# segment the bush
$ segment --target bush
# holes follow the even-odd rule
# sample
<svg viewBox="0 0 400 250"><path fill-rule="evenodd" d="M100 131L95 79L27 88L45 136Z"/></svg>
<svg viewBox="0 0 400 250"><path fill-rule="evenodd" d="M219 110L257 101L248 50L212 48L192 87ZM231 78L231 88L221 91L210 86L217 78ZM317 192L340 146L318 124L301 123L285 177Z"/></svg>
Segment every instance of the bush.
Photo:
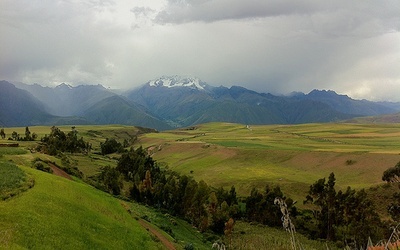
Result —
<svg viewBox="0 0 400 250"><path fill-rule="evenodd" d="M38 170L50 173L52 173L52 168L51 170L50 166L45 163L41 161L36 161L33 165L34 168Z"/></svg>
<svg viewBox="0 0 400 250"><path fill-rule="evenodd" d="M346 165L352 165L356 163L356 161L354 160L349 159L347 160L346 161Z"/></svg>
<svg viewBox="0 0 400 250"><path fill-rule="evenodd" d="M169 234L172 238L175 238L175 234L173 232L171 227L167 225L163 225L159 226L162 230Z"/></svg>
<svg viewBox="0 0 400 250"><path fill-rule="evenodd" d="M104 143L100 143L101 151L102 154L104 155L113 153L118 152L122 153L124 149L121 143L120 143L114 139L108 139L108 137Z"/></svg>

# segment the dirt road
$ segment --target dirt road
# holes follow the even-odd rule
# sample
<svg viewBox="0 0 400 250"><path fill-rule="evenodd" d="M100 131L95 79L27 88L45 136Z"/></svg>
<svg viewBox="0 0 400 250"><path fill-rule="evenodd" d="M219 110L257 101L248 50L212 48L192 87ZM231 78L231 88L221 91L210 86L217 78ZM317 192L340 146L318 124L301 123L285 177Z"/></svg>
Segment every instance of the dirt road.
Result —
<svg viewBox="0 0 400 250"><path fill-rule="evenodd" d="M176 249L173 243L165 237L165 236L155 229L153 225L146 221L142 219L139 219L138 222L147 230L159 239L164 245L167 249L172 250L176 250Z"/></svg>
<svg viewBox="0 0 400 250"><path fill-rule="evenodd" d="M49 163L49 165L53 172L53 174L66 178L70 180L72 180L71 176L69 175L63 170L59 168L53 164Z"/></svg>

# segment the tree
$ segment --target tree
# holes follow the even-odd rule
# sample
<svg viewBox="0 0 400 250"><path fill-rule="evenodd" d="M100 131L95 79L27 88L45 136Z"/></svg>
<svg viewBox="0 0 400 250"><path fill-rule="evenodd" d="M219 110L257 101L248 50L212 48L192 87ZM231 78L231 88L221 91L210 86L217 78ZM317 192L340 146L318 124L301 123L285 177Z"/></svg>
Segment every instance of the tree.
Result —
<svg viewBox="0 0 400 250"><path fill-rule="evenodd" d="M26 141L30 141L31 139L31 133L28 126L25 128L25 139Z"/></svg>
<svg viewBox="0 0 400 250"><path fill-rule="evenodd" d="M365 247L367 243L368 237L376 240L382 237L380 229L381 227L381 222L373 203L368 197L364 190L356 191L348 187L346 192L335 192L335 178L334 173L331 173L327 182L324 178L317 181L311 186L305 202L310 202L318 206L318 209L313 212L317 221L318 229L320 238L324 238L331 241L341 239L345 242L353 241L360 246Z"/></svg>
<svg viewBox="0 0 400 250"><path fill-rule="evenodd" d="M390 183L400 183L400 162L398 162L395 166L388 169L383 173L382 180L387 182ZM388 210L393 220L398 221L400 220L400 191L399 193L395 193L392 200L393 202L389 205ZM400 184L399 187L400 189Z"/></svg>
<svg viewBox="0 0 400 250"><path fill-rule="evenodd" d="M3 127L0 131L0 135L2 139L5 139L6 135Z"/></svg>
<svg viewBox="0 0 400 250"><path fill-rule="evenodd" d="M327 184L325 178L320 179L310 186L310 189L305 202L310 202L318 206L319 210L315 211L315 215L318 222L318 226L320 234L319 237L324 238L328 240L335 240L335 232L334 228L335 220L338 219L335 208L336 194L335 187L334 189L336 179L333 172L332 174L331 172Z"/></svg>
<svg viewBox="0 0 400 250"><path fill-rule="evenodd" d="M225 236L229 239L229 249L233 248L232 247L232 236L234 228L234 222L233 218L231 218L225 223L225 227L224 232Z"/></svg>
<svg viewBox="0 0 400 250"><path fill-rule="evenodd" d="M107 138L105 142L104 143L100 143L101 151L102 154L104 155L113 153L118 152L123 152L123 147L121 143L120 143L115 139L114 138L110 139Z"/></svg>
<svg viewBox="0 0 400 250"><path fill-rule="evenodd" d="M385 171L384 172L382 178L383 181L394 183L400 183L400 162L398 162L395 166L390 168Z"/></svg>
<svg viewBox="0 0 400 250"><path fill-rule="evenodd" d="M275 204L275 197L284 197L282 192L279 186L274 187L272 188L268 185L266 185L264 193L259 192L257 189L253 188L249 197L246 198L246 214L249 220L259 222L265 224L269 226L279 227L281 224L281 218L280 213Z"/></svg>
<svg viewBox="0 0 400 250"><path fill-rule="evenodd" d="M33 141L37 139L38 136L37 135L35 132L33 132L31 137Z"/></svg>
<svg viewBox="0 0 400 250"><path fill-rule="evenodd" d="M13 131L11 136L13 140L17 141L19 138L19 134L15 131Z"/></svg>
<svg viewBox="0 0 400 250"><path fill-rule="evenodd" d="M109 166L106 166L101 169L101 174L100 172L99 178L102 182L107 191L115 195L119 195L121 190L122 184L121 177L120 179L120 174L116 169Z"/></svg>
<svg viewBox="0 0 400 250"><path fill-rule="evenodd" d="M195 194L194 195L192 200L192 204L190 209L191 211L191 219L194 223L194 224L198 226L200 231L205 231L209 225L208 210L207 212L206 206L206 202L209 196L209 188L207 184L202 180L198 183L198 187Z"/></svg>

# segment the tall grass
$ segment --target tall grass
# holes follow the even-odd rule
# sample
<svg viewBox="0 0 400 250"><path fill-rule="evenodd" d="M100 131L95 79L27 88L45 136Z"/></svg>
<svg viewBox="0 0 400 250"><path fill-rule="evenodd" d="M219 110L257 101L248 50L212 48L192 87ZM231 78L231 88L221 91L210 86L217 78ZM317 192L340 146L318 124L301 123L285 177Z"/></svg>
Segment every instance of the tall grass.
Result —
<svg viewBox="0 0 400 250"><path fill-rule="evenodd" d="M251 223L240 221L236 221L233 235L232 240L232 249L239 250L258 250L262 249L275 250L288 250L292 249L292 243L291 245L290 235L281 229L271 228L263 225ZM297 234L296 239L297 245L301 245L303 249L312 250L339 250L331 243L327 243L324 241L310 240L301 234Z"/></svg>

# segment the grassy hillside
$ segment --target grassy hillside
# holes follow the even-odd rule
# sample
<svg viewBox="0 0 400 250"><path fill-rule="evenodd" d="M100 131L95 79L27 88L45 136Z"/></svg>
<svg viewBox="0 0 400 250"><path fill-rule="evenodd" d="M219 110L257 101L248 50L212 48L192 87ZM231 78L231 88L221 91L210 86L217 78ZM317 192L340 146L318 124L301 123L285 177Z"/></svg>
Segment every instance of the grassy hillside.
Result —
<svg viewBox="0 0 400 250"><path fill-rule="evenodd" d="M400 161L400 145L398 141L400 134L400 127L393 125L331 124L315 124L284 126L273 125L247 127L243 125L223 123L211 123L190 128L159 133L146 134L140 137L139 144L152 149L153 157L161 162L166 162L170 168L185 174L191 174L198 180L202 179L214 186L220 186L229 187L234 184L241 195L248 195L252 187L264 188L266 184L273 184L280 185L285 193L302 201L310 185L320 178L327 177L332 171L336 174L338 188L350 186L354 188L366 188L383 183L381 179L383 171Z"/></svg>
<svg viewBox="0 0 400 250"><path fill-rule="evenodd" d="M143 145L158 162L168 163L169 168L205 181L215 187L235 185L238 195L248 196L252 187L264 188L266 184L280 185L286 194L296 199L301 204L310 185L320 178L328 176L331 171L335 172L338 186L344 188L350 185L356 188L371 187L382 183L381 178L383 171L400 161L399 128L394 125L316 124L289 126L252 126L224 123L212 123L190 128L164 132L144 134L142 129L126 126L77 126L78 135L91 142L94 147L90 155L74 154L64 154L88 177L97 174L101 166L116 165L117 154L105 156L94 154L106 138L115 138L121 142L125 139L129 140L138 136L135 146ZM210 234L201 235L186 222L156 210L133 203L120 201L77 180L72 181L28 168L35 156L62 165L61 159L52 156L28 152L38 142L19 142L20 148L0 148L0 170L14 168L12 161L20 166L24 174L15 169L17 184L6 184L18 189L25 180L34 179L34 187L0 203L0 248L69 248L121 249L144 246L150 249L163 249L162 245L143 228L142 221L147 221L179 249L191 243L197 249L208 249L213 241L221 237ZM235 249L261 249L267 246L271 249L290 249L289 236L281 230L240 222L236 222L234 244ZM305 249L326 249L325 243L310 241L298 235ZM382 196L380 200L385 201L389 196L389 190L374 187L370 195ZM30 131L37 133L39 138L50 132L50 127L30 127ZM24 135L24 128L4 128L8 136L14 131ZM71 126L62 126L62 131L69 131ZM3 144L9 141L0 140Z"/></svg>
<svg viewBox="0 0 400 250"><path fill-rule="evenodd" d="M374 124L381 123L400 123L400 113L394 113L396 114L391 114L375 116L364 117L360 117L349 120L349 122L365 124L370 124L370 123Z"/></svg>
<svg viewBox="0 0 400 250"><path fill-rule="evenodd" d="M245 125L225 123L209 123L191 128L144 134L138 128L118 125L98 126L77 126L78 137L82 136L92 144L94 152L99 151L100 145L107 138L115 138L121 142L125 139L129 140L138 136L134 146L142 146L149 149L154 159L161 163L165 162L172 169L184 174L192 175L198 180L202 179L214 187L223 186L229 188L234 184L239 195L247 196L253 187L264 188L266 184L279 184L285 193L299 200L304 198L310 184L334 172L337 178L337 187L342 188L349 186L356 188L366 188L383 183L381 179L383 171L400 161L400 145L398 141L400 129L396 124L339 124L271 125L245 127ZM92 154L88 156L71 155L82 172L88 176L96 174L101 166L110 165L115 167L116 161L113 155L105 157ZM50 132L50 127L30 127L31 132L37 133L39 138ZM14 131L24 135L25 128L4 128L8 136ZM34 146L37 142L19 142L24 147ZM71 126L61 126L62 131L71 131ZM20 157L19 163L24 163ZM34 157L28 157L28 161Z"/></svg>
<svg viewBox="0 0 400 250"><path fill-rule="evenodd" d="M0 202L0 246L7 248L52 249L128 249L134 246L142 246L146 249L162 249L160 243L156 243L145 230L134 220L129 215L123 208L116 199L89 186L28 168L22 167L24 171L33 176L35 180L35 186L17 197Z"/></svg>

